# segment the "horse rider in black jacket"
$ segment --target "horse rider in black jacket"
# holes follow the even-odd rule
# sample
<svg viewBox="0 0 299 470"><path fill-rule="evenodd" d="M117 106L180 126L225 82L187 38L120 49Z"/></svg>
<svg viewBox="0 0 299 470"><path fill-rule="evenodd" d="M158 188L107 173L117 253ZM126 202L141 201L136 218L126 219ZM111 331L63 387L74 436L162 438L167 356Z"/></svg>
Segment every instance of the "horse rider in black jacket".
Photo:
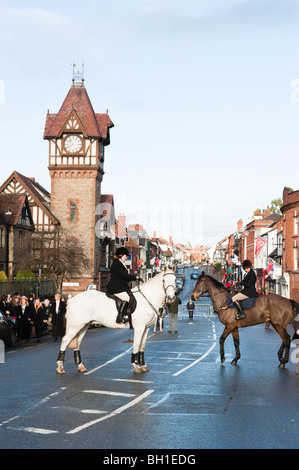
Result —
<svg viewBox="0 0 299 470"><path fill-rule="evenodd" d="M252 264L250 260L247 259L243 261L242 266L246 273L247 273L243 280L238 284L243 286L243 290L232 297L232 301L237 308L238 314L236 320L244 319L246 316L239 302L247 298L252 298L258 296L255 285L257 280L255 272L252 268Z"/></svg>
<svg viewBox="0 0 299 470"><path fill-rule="evenodd" d="M129 286L129 282L139 279L139 276L129 274L125 264L124 264L129 254L128 250L124 247L119 247L116 251L113 262L110 268L110 279L107 285L107 294L115 294L123 292L127 292L129 298L129 302L122 300L118 310L118 315L115 323L120 323L124 322L124 316L127 309L131 304L133 299L133 295Z"/></svg>

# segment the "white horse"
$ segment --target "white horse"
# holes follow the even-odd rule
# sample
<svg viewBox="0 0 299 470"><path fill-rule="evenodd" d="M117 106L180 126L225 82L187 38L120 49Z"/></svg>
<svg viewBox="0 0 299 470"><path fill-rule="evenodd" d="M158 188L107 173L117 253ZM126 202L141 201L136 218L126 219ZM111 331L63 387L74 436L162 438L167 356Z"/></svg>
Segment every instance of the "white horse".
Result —
<svg viewBox="0 0 299 470"><path fill-rule="evenodd" d="M95 322L109 328L119 328L126 329L130 328L129 323L116 323L117 311L115 301L109 298L102 292L90 290L79 294L69 300L67 305L66 324L66 334L62 339L57 362L57 373L64 374L65 372L63 365L65 351L68 346L74 348L74 352L75 362L78 366L78 372L84 372L87 370L81 362L80 345L90 323ZM171 269L167 269L139 287L132 288L132 290L137 302L136 308L132 315L132 325L134 329L134 336L132 358L133 372L140 373L149 370L144 361L144 351L147 337L150 326L156 321L158 310L164 300L171 303L175 299L176 283L176 277L174 273ZM126 293L117 294L118 297L127 300L128 297Z"/></svg>

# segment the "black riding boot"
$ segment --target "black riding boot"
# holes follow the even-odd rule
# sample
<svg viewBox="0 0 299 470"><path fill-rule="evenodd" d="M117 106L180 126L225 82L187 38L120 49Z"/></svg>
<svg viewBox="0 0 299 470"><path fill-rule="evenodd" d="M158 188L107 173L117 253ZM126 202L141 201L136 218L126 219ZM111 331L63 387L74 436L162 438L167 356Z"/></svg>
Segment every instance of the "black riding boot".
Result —
<svg viewBox="0 0 299 470"><path fill-rule="evenodd" d="M118 317L117 315L116 323L120 323L124 322L124 316L126 312L128 304L128 302L124 300L123 300L120 305L118 312Z"/></svg>
<svg viewBox="0 0 299 470"><path fill-rule="evenodd" d="M245 315L243 310L239 302L240 301L237 301L233 302L233 303L237 309L238 313L236 317L236 321L237 320L245 319L246 317L246 315Z"/></svg>

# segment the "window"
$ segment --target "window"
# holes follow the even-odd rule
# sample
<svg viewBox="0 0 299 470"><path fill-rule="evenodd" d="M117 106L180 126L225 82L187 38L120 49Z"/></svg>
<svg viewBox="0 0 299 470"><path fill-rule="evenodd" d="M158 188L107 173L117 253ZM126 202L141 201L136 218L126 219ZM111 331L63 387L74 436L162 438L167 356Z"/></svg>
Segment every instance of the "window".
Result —
<svg viewBox="0 0 299 470"><path fill-rule="evenodd" d="M298 216L296 216L298 215L294 216L294 235L298 235Z"/></svg>
<svg viewBox="0 0 299 470"><path fill-rule="evenodd" d="M26 234L24 232L20 231L19 232L19 248L25 248L26 246Z"/></svg>
<svg viewBox="0 0 299 470"><path fill-rule="evenodd" d="M298 269L298 247L294 247L294 270L297 271Z"/></svg>
<svg viewBox="0 0 299 470"><path fill-rule="evenodd" d="M1 227L0 230L0 247L4 247L5 245L5 229Z"/></svg>
<svg viewBox="0 0 299 470"><path fill-rule="evenodd" d="M76 203L74 202L70 202L70 219L71 223L72 221L76 221Z"/></svg>

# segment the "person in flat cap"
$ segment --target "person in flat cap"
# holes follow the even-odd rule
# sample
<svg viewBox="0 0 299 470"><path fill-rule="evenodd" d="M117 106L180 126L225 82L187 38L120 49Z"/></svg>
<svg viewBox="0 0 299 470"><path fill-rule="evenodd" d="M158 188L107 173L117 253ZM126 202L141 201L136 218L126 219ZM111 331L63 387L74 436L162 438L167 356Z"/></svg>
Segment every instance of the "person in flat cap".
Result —
<svg viewBox="0 0 299 470"><path fill-rule="evenodd" d="M236 308L238 312L236 320L240 320L246 318L246 316L239 302L248 298L252 298L258 295L255 287L257 278L252 266L251 260L245 259L242 264L242 266L246 274L243 280L238 284L243 287L242 291L236 294L232 297L232 301Z"/></svg>
<svg viewBox="0 0 299 470"><path fill-rule="evenodd" d="M128 250L124 247L119 247L116 251L113 262L110 268L110 279L107 285L107 294L115 294L123 292L127 293L129 297L129 302L123 299L118 310L118 315L115 323L120 323L124 322L124 316L128 308L131 304L133 299L133 295L129 285L130 281L134 281L140 278L139 276L128 273L127 267L125 266L125 262L129 254Z"/></svg>

